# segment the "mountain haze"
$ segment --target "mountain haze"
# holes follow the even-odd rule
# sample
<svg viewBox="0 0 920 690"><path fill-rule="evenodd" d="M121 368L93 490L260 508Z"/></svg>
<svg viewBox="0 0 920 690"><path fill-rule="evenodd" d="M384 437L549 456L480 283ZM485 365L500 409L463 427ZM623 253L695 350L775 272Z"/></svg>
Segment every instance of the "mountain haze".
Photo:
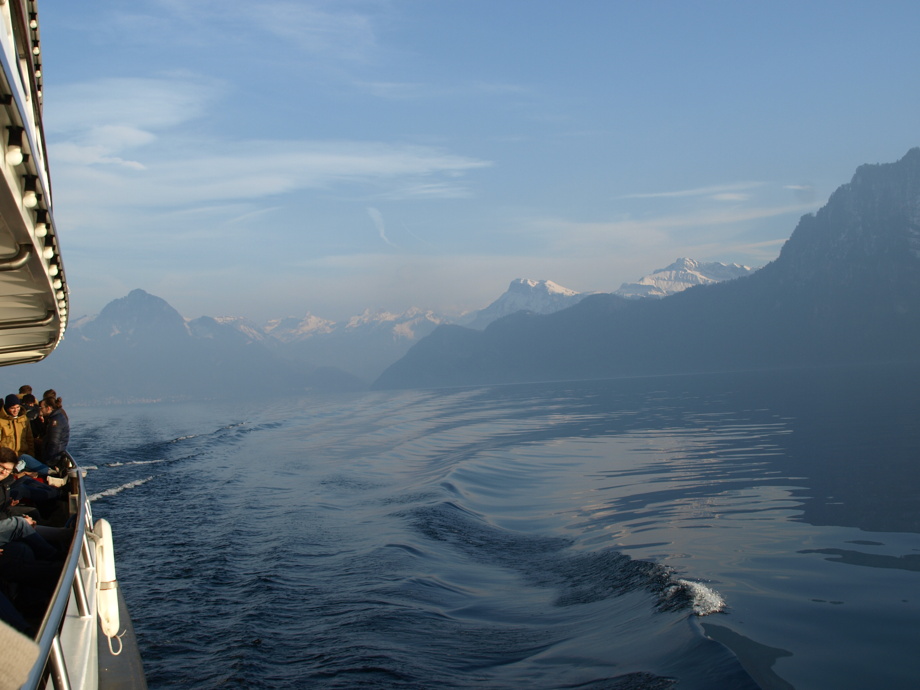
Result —
<svg viewBox="0 0 920 690"><path fill-rule="evenodd" d="M431 311L414 308L399 314L383 311L368 310L343 322L337 323L308 314L303 320L287 319L271 322L266 329L268 347L279 357L296 365L317 364L342 370L369 384L389 365L403 356L416 341L431 332L446 319Z"/></svg>
<svg viewBox="0 0 920 690"><path fill-rule="evenodd" d="M43 388L51 386L71 399L102 401L136 401L166 399L210 399L219 397L286 394L316 388L360 386L344 372L333 372L317 367L292 367L272 353L259 332L243 320L202 317L188 322L164 300L139 289L110 303L95 317L81 319L68 330L67 338L47 360L16 371L17 380Z"/></svg>
<svg viewBox="0 0 920 690"><path fill-rule="evenodd" d="M920 359L920 149L912 149L897 163L860 166L849 184L842 185L816 214L804 216L774 262L746 277L712 285L701 285L659 300L630 300L610 294L588 296L575 306L546 316L517 314L498 320L480 332L456 326L441 327L414 346L404 358L389 368L374 385L378 388L443 386L678 373Z"/></svg>

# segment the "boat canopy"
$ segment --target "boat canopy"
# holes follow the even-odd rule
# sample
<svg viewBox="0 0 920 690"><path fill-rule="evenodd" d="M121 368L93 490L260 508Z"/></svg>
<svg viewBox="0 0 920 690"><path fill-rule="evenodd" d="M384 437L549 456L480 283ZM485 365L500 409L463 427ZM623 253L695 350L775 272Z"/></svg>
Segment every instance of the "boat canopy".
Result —
<svg viewBox="0 0 920 690"><path fill-rule="evenodd" d="M52 210L52 196L42 120L42 89L41 46L35 0L0 0L0 174L0 331L0 366L37 361L47 356L61 341L66 327L69 302L68 292Z"/></svg>

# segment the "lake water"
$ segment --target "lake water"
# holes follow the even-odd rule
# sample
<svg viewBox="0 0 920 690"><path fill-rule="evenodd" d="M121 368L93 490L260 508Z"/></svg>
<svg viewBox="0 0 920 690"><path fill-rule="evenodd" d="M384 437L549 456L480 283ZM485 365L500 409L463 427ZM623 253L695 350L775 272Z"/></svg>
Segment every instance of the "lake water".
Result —
<svg viewBox="0 0 920 690"><path fill-rule="evenodd" d="M920 682L920 374L917 368L877 367L860 369L696 376L316 397L255 405L242 403L157 404L68 409L74 430L71 452L86 465L96 515L113 523L120 582L131 609L151 687L482 688L916 688Z"/></svg>

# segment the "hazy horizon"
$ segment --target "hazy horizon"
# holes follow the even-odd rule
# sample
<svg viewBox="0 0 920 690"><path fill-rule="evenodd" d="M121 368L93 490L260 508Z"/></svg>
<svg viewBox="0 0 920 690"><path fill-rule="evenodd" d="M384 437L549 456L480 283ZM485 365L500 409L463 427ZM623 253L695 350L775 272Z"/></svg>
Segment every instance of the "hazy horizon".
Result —
<svg viewBox="0 0 920 690"><path fill-rule="evenodd" d="M456 312L481 308L499 296L514 278L548 279L580 292L612 291L682 257L760 266L774 259L801 215L814 211L863 163L892 162L918 143L914 119L920 94L906 87L899 65L916 64L920 50L912 36L920 11L914 4L857 5L775 3L761 8L722 2L690 7L680 3L390 2L384 0L272 3L153 0L81 4L43 0L40 10L45 113L56 219L76 317L95 313L137 287L163 298L185 317L239 315L256 321L308 312L337 321L369 308L401 311L411 306Z"/></svg>

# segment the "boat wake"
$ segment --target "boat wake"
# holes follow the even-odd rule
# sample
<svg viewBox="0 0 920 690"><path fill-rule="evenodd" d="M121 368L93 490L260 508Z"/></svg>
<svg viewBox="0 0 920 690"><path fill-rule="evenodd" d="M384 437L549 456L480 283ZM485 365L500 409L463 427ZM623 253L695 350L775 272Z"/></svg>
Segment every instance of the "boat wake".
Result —
<svg viewBox="0 0 920 690"><path fill-rule="evenodd" d="M670 567L649 561L637 560L611 549L587 553L567 553L574 543L562 537L545 537L513 532L490 525L475 514L451 502L422 507L408 512L414 527L429 538L461 550L473 560L519 571L532 586L552 588L557 592L554 605L562 607L594 602L636 591L644 590L655 597L657 611L674 611L691 610L695 615L703 616L722 611L726 604L717 592L697 582L678 578Z"/></svg>
<svg viewBox="0 0 920 690"><path fill-rule="evenodd" d="M166 458L159 458L161 459L147 460L139 460L123 462L118 462L106 463L105 467L111 468L128 466L158 464L170 461Z"/></svg>
<svg viewBox="0 0 920 690"><path fill-rule="evenodd" d="M126 490L135 488L144 484L154 478L152 475L147 478L136 480L114 488L108 489L98 493L94 494L89 497L90 502L93 502L100 498L104 498L116 495Z"/></svg>
<svg viewBox="0 0 920 690"><path fill-rule="evenodd" d="M683 579L679 579L671 589L675 595L681 592L683 597L688 597L694 614L701 617L723 612L726 606L725 601L718 592L698 582Z"/></svg>

